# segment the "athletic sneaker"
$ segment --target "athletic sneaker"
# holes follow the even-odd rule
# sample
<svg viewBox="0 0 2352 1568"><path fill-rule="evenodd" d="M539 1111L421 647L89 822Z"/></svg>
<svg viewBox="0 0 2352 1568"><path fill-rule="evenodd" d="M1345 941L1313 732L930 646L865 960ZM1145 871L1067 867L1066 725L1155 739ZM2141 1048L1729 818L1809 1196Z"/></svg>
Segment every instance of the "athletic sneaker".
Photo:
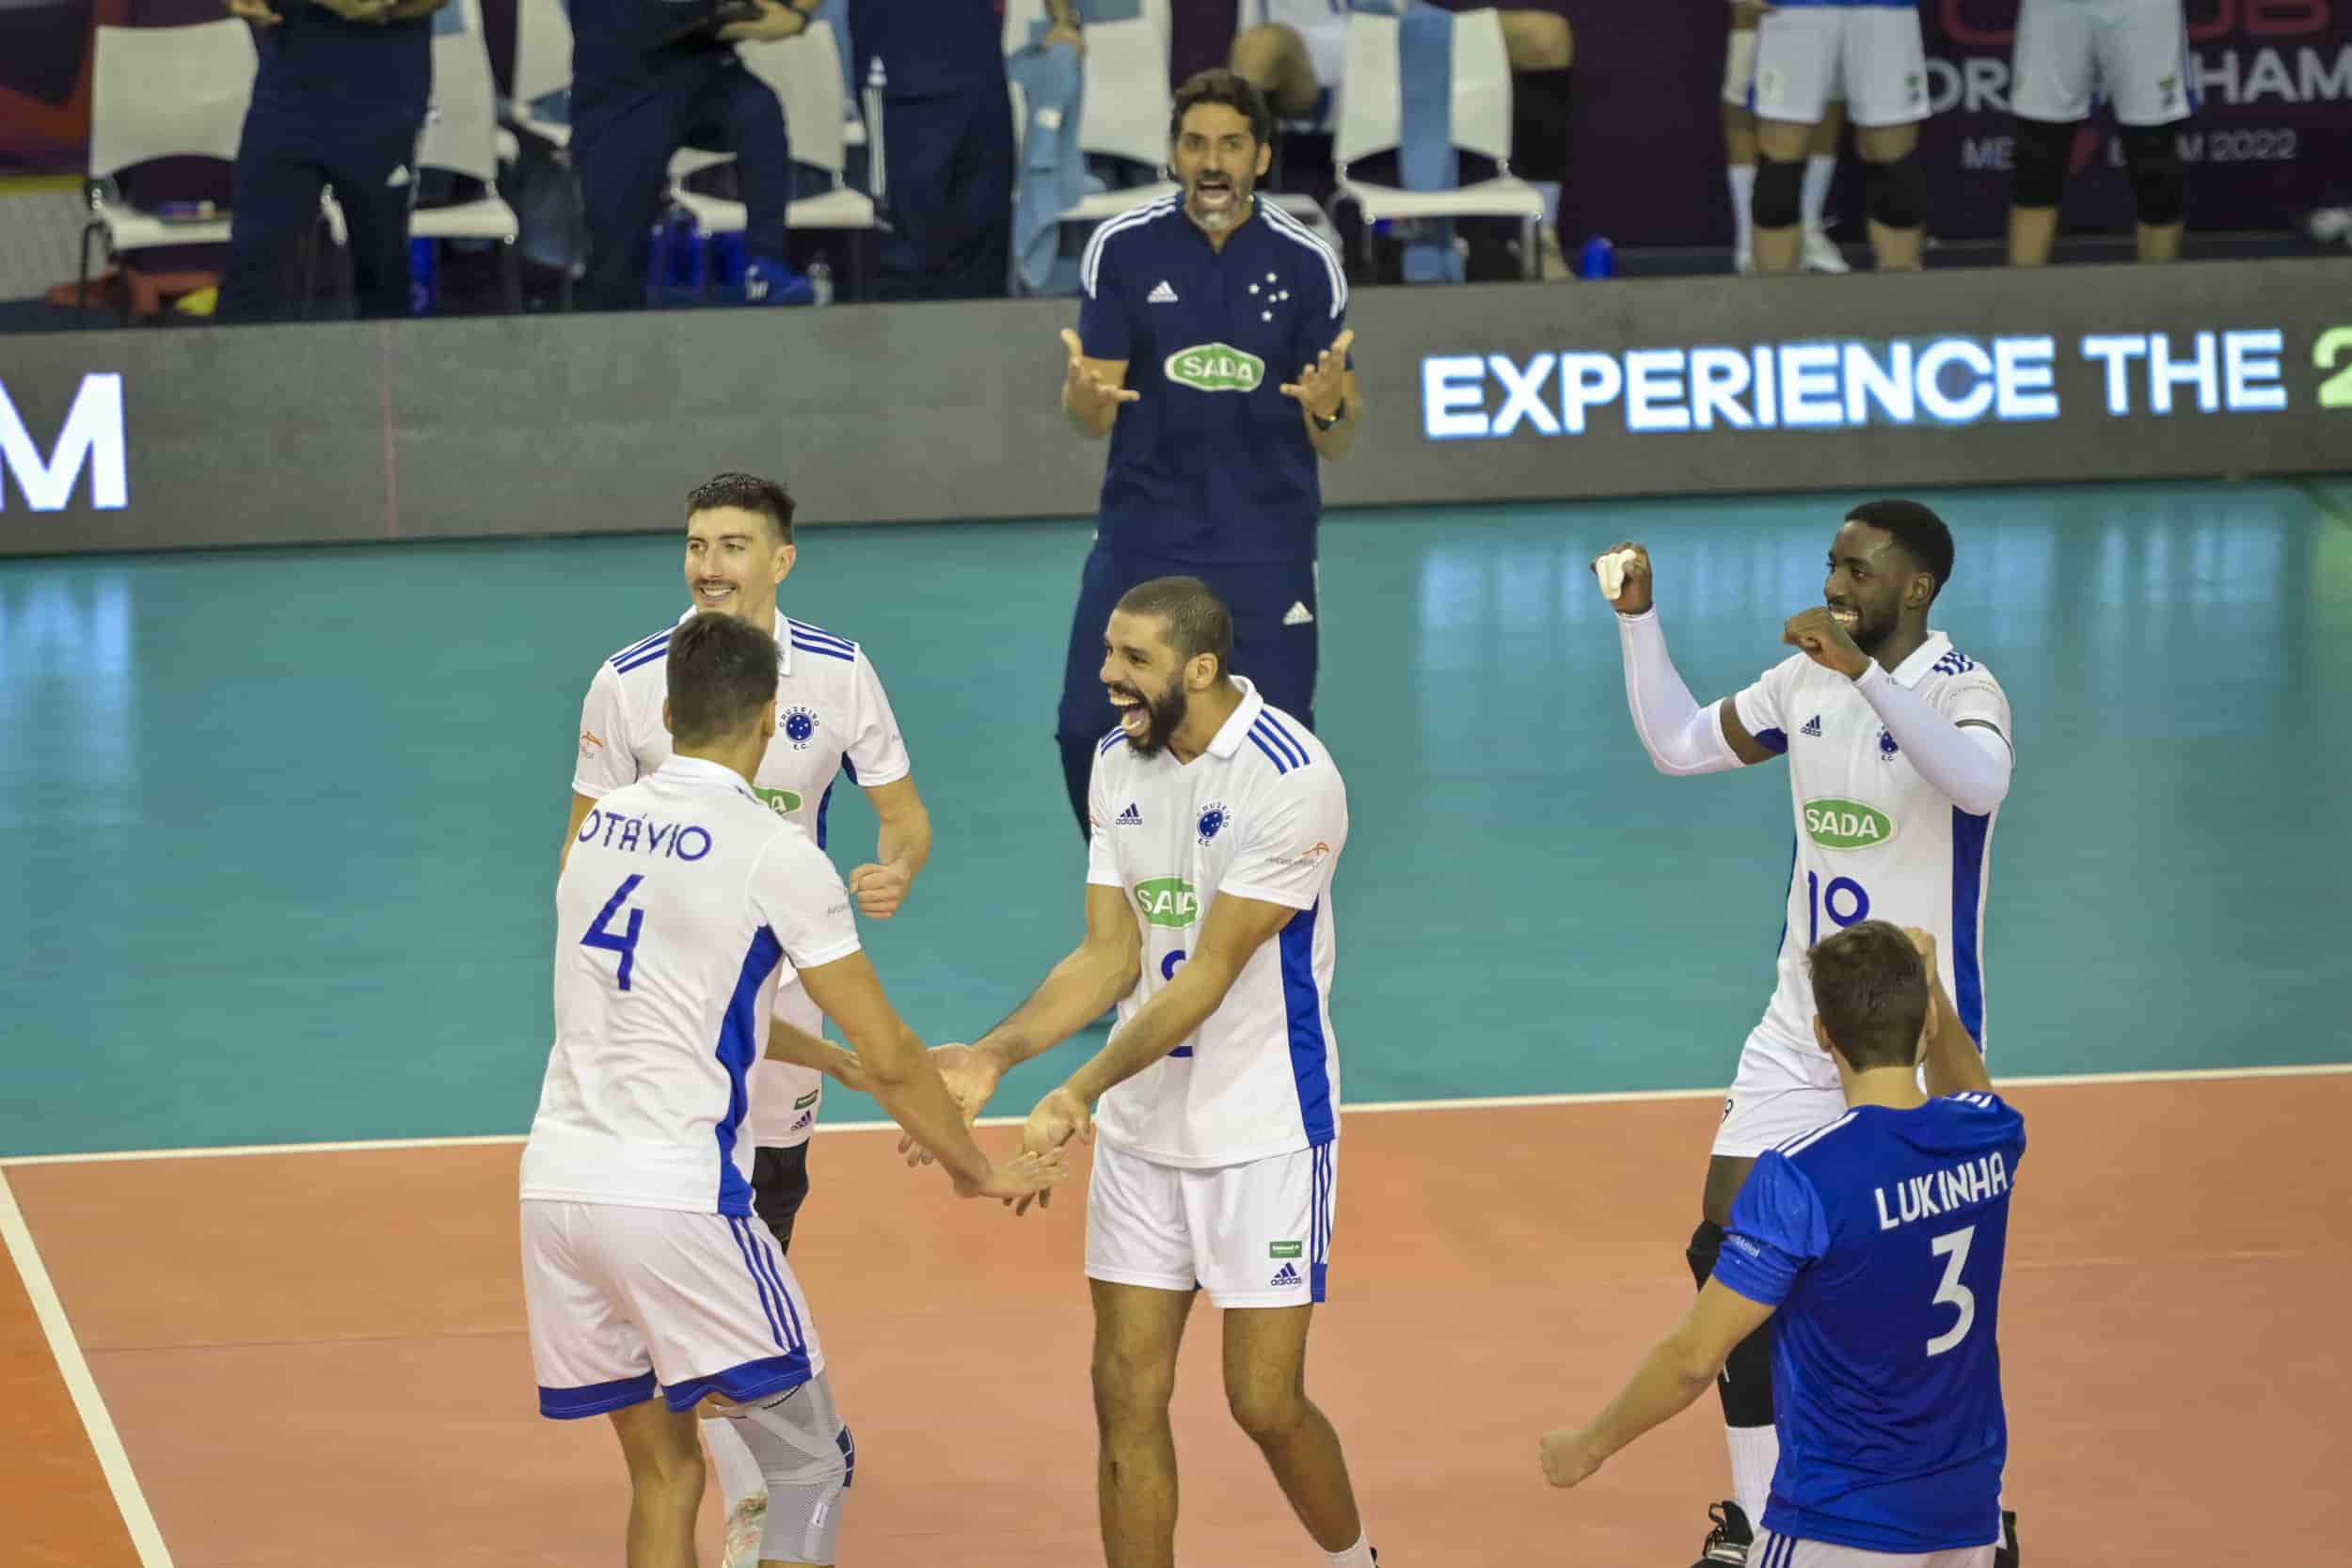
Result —
<svg viewBox="0 0 2352 1568"><path fill-rule="evenodd" d="M1709 1508L1708 1513L1712 1527L1703 1546L1702 1555L1692 1568L1745 1568L1754 1538L1751 1525L1737 1501L1727 1500Z"/></svg>
<svg viewBox="0 0 2352 1568"><path fill-rule="evenodd" d="M721 1562L723 1568L757 1568L764 1538L764 1522L768 1500L765 1496L744 1498L728 1515Z"/></svg>
<svg viewBox="0 0 2352 1568"><path fill-rule="evenodd" d="M1821 227L1807 226L1804 231L1801 271L1832 275L1844 275L1851 271L1850 265L1836 244Z"/></svg>
<svg viewBox="0 0 2352 1568"><path fill-rule="evenodd" d="M755 305L805 305L813 303L816 297L815 287L809 278L794 271L787 262L772 258L759 258L752 261L745 268L742 287L745 303Z"/></svg>
<svg viewBox="0 0 2352 1568"><path fill-rule="evenodd" d="M1994 1568L2020 1568L2021 1560L2019 1543L2016 1527L2017 1515L2014 1511L2003 1510L2002 1514L2002 1534L1994 1555Z"/></svg>
<svg viewBox="0 0 2352 1568"><path fill-rule="evenodd" d="M1741 249L1735 252L1734 266L1736 274L1742 277L1754 275L1756 269L1754 256L1752 250Z"/></svg>

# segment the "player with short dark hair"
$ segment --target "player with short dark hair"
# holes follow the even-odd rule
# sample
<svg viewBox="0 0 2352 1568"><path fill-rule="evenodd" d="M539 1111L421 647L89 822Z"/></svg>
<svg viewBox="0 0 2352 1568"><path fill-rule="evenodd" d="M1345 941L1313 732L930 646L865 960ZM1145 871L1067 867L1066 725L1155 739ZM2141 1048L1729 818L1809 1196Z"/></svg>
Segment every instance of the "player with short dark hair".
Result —
<svg viewBox="0 0 2352 1568"><path fill-rule="evenodd" d="M1738 1346L1777 1322L1771 1377L1786 1439L1751 1560L1761 1568L1989 1568L2009 1534L1999 1499L2008 1442L1996 1341L2009 1206L2026 1145L2023 1117L1994 1093L1976 1047L1935 971L1935 941L1925 931L1865 920L1821 940L1807 955L1817 1011L1811 1031L1838 1071L1846 1113L1762 1154L1740 1196L1720 1262L1689 1314L1651 1353L1622 1393L1587 1426L1549 1433L1539 1447L1546 1477L1560 1488L1579 1485L1612 1455L1697 1399Z"/></svg>
<svg viewBox="0 0 2352 1568"><path fill-rule="evenodd" d="M1796 830L1773 996L1743 1047L1712 1148L1700 1223L1686 1250L1692 1275L1703 1287L1718 1260L1735 1199L1757 1155L1835 1118L1843 1108L1838 1072L1809 1027L1818 1007L1804 956L1823 934L1875 917L1925 927L1943 943L1947 983L1969 1037L1982 1044L1986 1004L1981 954L1992 835L2012 770L2008 700L1992 673L1928 625L1933 603L1955 568L1951 532L1932 510L1915 500L1888 499L1851 508L1831 545L1823 603L1788 619L1780 641L1799 650L1733 697L1702 709L1673 665L1657 615L1648 554L1629 543L1594 562L1617 617L1629 710L1639 737L1659 771L1674 776L1714 772L1788 757ZM1762 1331L1732 1352L1721 1388L1735 1486L1704 1549L1706 1563L1755 1563L1747 1546L1777 1459L1770 1333Z"/></svg>
<svg viewBox="0 0 2352 1568"><path fill-rule="evenodd" d="M2137 257L2142 261L2178 261L2185 230L2179 127L2198 108L2197 70L2189 52L2182 0L2021 0L2012 49L2013 171L2008 256L2012 266L2046 264L2056 237L2060 195L2069 172L2077 129L2100 96L2110 103L2134 194Z"/></svg>
<svg viewBox="0 0 2352 1568"><path fill-rule="evenodd" d="M1087 789L1107 710L1098 675L1102 628L1121 594L1155 577L1203 578L1232 610L1235 664L1271 702L1311 728L1317 663L1319 465L1349 451L1363 409L1349 360L1346 286L1338 256L1298 219L1253 195L1270 164L1273 118L1262 93L1232 71L1207 71L1189 78L1175 94L1169 164L1183 190L1103 223L1085 250L1078 330L1061 333L1069 358L1061 405L1080 435L1111 442L1094 536L1072 625L1057 730L1071 808L1082 832L1088 832Z"/></svg>

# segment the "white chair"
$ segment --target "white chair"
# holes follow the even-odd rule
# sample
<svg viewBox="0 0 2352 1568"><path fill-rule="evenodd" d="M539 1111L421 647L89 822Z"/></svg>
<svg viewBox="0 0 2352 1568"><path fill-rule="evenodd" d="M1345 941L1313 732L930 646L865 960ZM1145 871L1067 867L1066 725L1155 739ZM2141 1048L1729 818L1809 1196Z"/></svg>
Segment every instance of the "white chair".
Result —
<svg viewBox="0 0 2352 1568"><path fill-rule="evenodd" d="M1082 153L1121 158L1163 172L1163 179L1150 184L1090 194L1058 214L1062 222L1099 222L1172 194L1179 186L1165 178L1173 102L1169 86L1171 23L1168 0L1142 0L1139 16L1126 21L1088 24L1084 29L1084 96L1078 140ZM1002 40L1009 55L1028 45L1034 26L1048 15L1042 0L1006 0ZM1016 139L1027 118L1015 90Z"/></svg>
<svg viewBox="0 0 2352 1568"><path fill-rule="evenodd" d="M790 201L787 211L787 228L849 230L852 237L851 276L863 277L863 235L876 227L873 198L846 184L845 103L839 53L831 26L819 20L790 40L740 42L736 48L747 70L774 91L782 107L794 163L819 169L830 181L827 190ZM690 174L730 161L732 154L683 150L672 159L670 199L690 213L705 234L743 232L749 217L743 202L688 190L682 182Z"/></svg>
<svg viewBox="0 0 2352 1568"><path fill-rule="evenodd" d="M200 221L167 221L125 202L115 181L123 170L152 159L189 154L233 163L259 64L247 24L230 18L193 25L140 28L100 25L95 38L87 193L90 216L82 235L75 309L86 305L92 237L104 234L107 262L135 250L199 244L226 244L231 218L226 214ZM129 290L125 287L123 319L130 320Z"/></svg>
<svg viewBox="0 0 2352 1568"><path fill-rule="evenodd" d="M1347 94L1335 142L1338 186L1334 200L1356 203L1369 242L1372 226L1381 220L1492 216L1518 218L1522 226L1521 258L1528 277L1534 277L1536 225L1543 212L1543 198L1530 184L1510 175L1512 82L1499 14L1490 8L1454 13L1449 139L1454 148L1493 159L1499 171L1495 177L1448 190L1421 191L1359 182L1350 177L1349 165L1399 146L1402 118L1397 18L1359 12L1350 17L1346 60Z"/></svg>
<svg viewBox="0 0 2352 1568"><path fill-rule="evenodd" d="M482 182L484 196L447 206L413 210L408 231L413 238L491 240L501 245L505 305L510 313L520 309L520 282L516 246L520 230L516 213L497 193L499 155L495 88L478 0L462 0L463 31L436 32L432 40L432 96L415 160L419 170L438 169Z"/></svg>

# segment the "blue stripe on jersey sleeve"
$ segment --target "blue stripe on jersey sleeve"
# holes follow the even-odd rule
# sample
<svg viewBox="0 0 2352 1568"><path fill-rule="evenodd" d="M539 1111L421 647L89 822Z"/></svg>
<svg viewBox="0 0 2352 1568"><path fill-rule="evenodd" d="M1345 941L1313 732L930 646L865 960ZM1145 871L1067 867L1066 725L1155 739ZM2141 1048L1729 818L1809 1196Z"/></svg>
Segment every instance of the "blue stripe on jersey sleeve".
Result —
<svg viewBox="0 0 2352 1568"><path fill-rule="evenodd" d="M796 631L791 638L791 645L794 649L849 662L855 662L855 654L853 649L847 650L831 642L819 642L806 639Z"/></svg>
<svg viewBox="0 0 2352 1568"><path fill-rule="evenodd" d="M622 650L608 660L617 668L626 662L657 647L665 647L673 627L665 629Z"/></svg>
<svg viewBox="0 0 2352 1568"><path fill-rule="evenodd" d="M782 948L772 930L763 926L753 938L723 1018L714 1053L729 1076L730 1091L727 1109L714 1128L719 1162L716 1212L728 1216L751 1215L751 1188L736 1166L735 1148L748 1108L747 1075L758 1053L758 992L782 958Z"/></svg>
<svg viewBox="0 0 2352 1568"><path fill-rule="evenodd" d="M670 650L667 639L649 649L630 656L626 662L615 662L614 667L616 672L625 673L637 668L666 658Z"/></svg>
<svg viewBox="0 0 2352 1568"><path fill-rule="evenodd" d="M1788 751L1788 740L1785 731L1776 726L1754 734L1753 738L1777 755Z"/></svg>
<svg viewBox="0 0 2352 1568"><path fill-rule="evenodd" d="M1313 969L1314 935L1320 899L1315 905L1294 915L1283 927L1279 939L1290 1054L1305 1132L1311 1146L1327 1143L1337 1134L1321 1002Z"/></svg>
<svg viewBox="0 0 2352 1568"><path fill-rule="evenodd" d="M1963 1024L1982 1053L1984 1005L1979 934L1983 869L1991 822L1991 816L1978 816L1954 807L1952 814L1952 933L1956 1007Z"/></svg>
<svg viewBox="0 0 2352 1568"><path fill-rule="evenodd" d="M845 654L855 655L856 644L851 641L825 631L811 625L787 618L787 626L793 639L834 645Z"/></svg>
<svg viewBox="0 0 2352 1568"><path fill-rule="evenodd" d="M1786 1300L1804 1268L1828 1249L1827 1223L1813 1187L1784 1154L1768 1150L1756 1163L1739 1194L1712 1276L1749 1300L1774 1306Z"/></svg>
<svg viewBox="0 0 2352 1568"><path fill-rule="evenodd" d="M1286 774L1292 766L1284 754L1279 751L1271 741L1253 728L1249 733L1250 740L1268 759L1276 768L1279 774Z"/></svg>
<svg viewBox="0 0 2352 1568"><path fill-rule="evenodd" d="M1270 714L1262 712L1253 730L1265 732L1271 739L1292 755L1297 766L1307 766L1312 759L1301 743Z"/></svg>

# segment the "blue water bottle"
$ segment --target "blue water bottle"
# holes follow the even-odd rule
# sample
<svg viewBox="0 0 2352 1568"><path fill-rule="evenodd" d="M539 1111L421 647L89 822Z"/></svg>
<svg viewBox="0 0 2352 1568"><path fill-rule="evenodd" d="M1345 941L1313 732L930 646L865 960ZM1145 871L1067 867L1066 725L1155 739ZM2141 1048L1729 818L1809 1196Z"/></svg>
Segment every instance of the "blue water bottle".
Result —
<svg viewBox="0 0 2352 1568"><path fill-rule="evenodd" d="M1614 276L1614 251L1613 243L1605 236L1594 236L1586 242L1581 252L1578 271L1580 277L1588 279L1607 278Z"/></svg>
<svg viewBox="0 0 2352 1568"><path fill-rule="evenodd" d="M408 254L409 285L408 290L408 310L413 317L432 314L437 303L437 242L429 238L414 238L409 242Z"/></svg>

